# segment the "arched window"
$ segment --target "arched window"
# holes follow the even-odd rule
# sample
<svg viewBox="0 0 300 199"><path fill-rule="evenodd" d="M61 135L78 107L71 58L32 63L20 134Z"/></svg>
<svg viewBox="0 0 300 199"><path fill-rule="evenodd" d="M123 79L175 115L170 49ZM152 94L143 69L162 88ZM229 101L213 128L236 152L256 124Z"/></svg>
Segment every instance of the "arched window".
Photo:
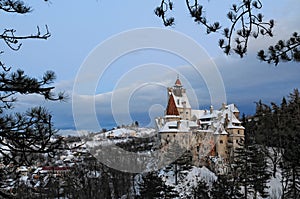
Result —
<svg viewBox="0 0 300 199"><path fill-rule="evenodd" d="M223 144L223 140L220 140L220 144Z"/></svg>

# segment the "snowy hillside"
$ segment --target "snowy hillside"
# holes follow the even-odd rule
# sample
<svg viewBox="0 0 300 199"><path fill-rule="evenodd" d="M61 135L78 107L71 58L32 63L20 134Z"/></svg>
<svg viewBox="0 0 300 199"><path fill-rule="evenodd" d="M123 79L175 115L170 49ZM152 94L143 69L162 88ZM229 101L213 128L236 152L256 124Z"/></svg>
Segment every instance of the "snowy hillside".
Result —
<svg viewBox="0 0 300 199"><path fill-rule="evenodd" d="M156 130L152 128L148 128L130 127L126 127L122 128L118 128L108 131L104 133L101 133L95 136L95 139L102 140L102 139L111 138L115 138L115 139L132 137L141 138L154 136L156 134Z"/></svg>

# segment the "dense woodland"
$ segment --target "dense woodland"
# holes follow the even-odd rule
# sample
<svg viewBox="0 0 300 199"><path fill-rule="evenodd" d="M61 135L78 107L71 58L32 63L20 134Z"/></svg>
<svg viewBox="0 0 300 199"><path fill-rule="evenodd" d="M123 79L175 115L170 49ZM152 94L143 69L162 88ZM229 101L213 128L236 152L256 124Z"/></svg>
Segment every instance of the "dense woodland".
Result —
<svg viewBox="0 0 300 199"><path fill-rule="evenodd" d="M273 103L268 105L259 100L256 105L256 113L252 116L243 116L242 120L246 129L245 136L245 145L236 151L235 157L231 165L231 170L228 174L216 176L216 179L211 182L201 179L197 179L197 184L191 184L184 182L186 176L194 167L191 163L190 153L188 151L181 157L169 165L159 170L141 174L135 174L118 171L108 167L99 162L93 156L87 155L81 163L73 166L70 172L62 178L51 177L46 184L33 188L21 183L17 185L12 194L2 193L3 198L11 197L14 198L53 198L57 197L68 198L185 198L242 198L246 199L251 198L265 198L296 199L300 198L300 163L299 159L300 145L300 92L296 89L286 98L284 97L280 105ZM156 137L142 139L134 139L130 141L122 142L117 144L124 149L136 152L154 150L158 147ZM269 183L272 178L279 178L281 189L281 193L277 194L270 194L269 190L271 185ZM17 178L21 176L9 174L7 170L1 170L1 180L6 179L8 174L11 178ZM50 165L54 164L53 158L48 157L44 159L44 163ZM182 195L177 188L182 183L187 194ZM166 174L173 179L170 181L165 178ZM36 156L40 159L45 156ZM0 182L4 186L5 182Z"/></svg>

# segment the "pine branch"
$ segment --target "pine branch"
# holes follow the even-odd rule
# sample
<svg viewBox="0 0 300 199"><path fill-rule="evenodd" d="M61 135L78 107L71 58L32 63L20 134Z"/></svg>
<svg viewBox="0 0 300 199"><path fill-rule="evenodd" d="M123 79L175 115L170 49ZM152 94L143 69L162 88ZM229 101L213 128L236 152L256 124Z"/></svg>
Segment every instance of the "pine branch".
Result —
<svg viewBox="0 0 300 199"><path fill-rule="evenodd" d="M219 46L223 49L225 54L229 55L232 50L242 58L246 54L249 42L249 38L252 37L256 39L260 35L267 35L271 37L273 36L272 31L274 24L274 20L270 20L269 22L263 22L263 15L259 13L258 15L253 14L254 11L262 8L262 3L258 0L243 0L240 6L233 4L230 12L228 12L227 17L231 22L232 24L230 28L225 28L223 33L226 38L219 41ZM225 44L225 39L227 41Z"/></svg>
<svg viewBox="0 0 300 199"><path fill-rule="evenodd" d="M259 13L257 14L253 14L258 10L262 9L263 6L260 0L240 0L240 5L233 4L231 10L227 13L227 17L231 23L230 27L224 28L222 34L226 37L219 40L219 45L226 55L228 55L232 52L236 53L242 57L246 54L250 38L256 38L260 35L266 35L272 37L272 29L274 25L274 20L271 20L268 22L263 21L263 15ZM215 22L210 24L207 19L204 15L204 7L196 0L192 1L186 0L186 5L192 18L193 18L195 22L205 27L206 29L206 33L209 34L213 32L218 33L222 26L219 22ZM167 13L171 12L173 7L173 2L170 0L161 0L161 4L155 9L155 14L162 19L165 26L170 26L174 25L175 19L172 17L168 18L166 17Z"/></svg>
<svg viewBox="0 0 300 199"><path fill-rule="evenodd" d="M166 1L167 0L162 0L160 6L157 7L154 12L155 12L155 13L158 17L162 18L163 22L165 26L170 26L174 25L174 18L172 17L167 18L166 15L166 14L168 11L172 11L173 9L173 4L170 0Z"/></svg>
<svg viewBox="0 0 300 199"><path fill-rule="evenodd" d="M300 37L296 31L286 42L282 40L279 40L276 45L272 46L270 46L266 54L264 50L260 50L257 55L260 60L269 63L274 63L276 66L280 62L294 61L299 62L300 60Z"/></svg>
<svg viewBox="0 0 300 199"><path fill-rule="evenodd" d="M1 0L0 5L0 10L3 10L4 12L13 13L24 14L32 11L30 7L25 5L24 2L17 0Z"/></svg>

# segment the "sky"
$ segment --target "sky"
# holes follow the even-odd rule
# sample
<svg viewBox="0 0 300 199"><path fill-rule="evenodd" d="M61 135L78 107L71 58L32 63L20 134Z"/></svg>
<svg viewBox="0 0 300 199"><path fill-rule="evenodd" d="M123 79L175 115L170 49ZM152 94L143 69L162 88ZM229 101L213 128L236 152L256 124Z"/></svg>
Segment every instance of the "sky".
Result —
<svg viewBox="0 0 300 199"><path fill-rule="evenodd" d="M292 62L280 64L276 66L260 62L256 57L257 50L266 48L280 39L288 38L292 32L299 32L300 4L298 0L273 1L269 0L263 1L263 7L262 11L266 19L275 19L274 38L262 37L256 40L251 40L246 58L240 59L237 55L225 56L218 46L219 34L207 35L203 27L193 22L185 6L183 1L174 2L174 11L170 16L175 16L175 26L167 28L163 26L162 22L154 13L154 9L161 2L132 0L115 1L101 0L75 1L68 0L60 1L51 0L47 2L33 0L25 2L34 9L31 13L24 15L2 13L2 29L15 28L18 35L34 34L38 25L42 33L46 24L49 28L52 36L47 40L30 40L22 41L22 48L16 52L9 49L2 40L1 47L4 52L1 56L1 61L15 69L22 68L28 75L39 77L47 70L56 72L57 78L54 84L56 92L63 91L69 96L66 102L49 102L38 96L18 96L18 102L15 106L17 111L24 111L33 105L39 105L46 106L53 115L54 126L62 132L69 132L76 129L81 130L98 131L102 128L109 128L123 123L127 124L137 120L142 126L151 126L155 117L162 115L167 103L167 93L166 88L173 85L178 74L186 88L193 108L208 109L211 104L216 108L220 108L222 104L211 98L223 100L222 92L214 93L217 89L218 82L221 78L227 103L235 103L243 114L253 114L255 110L255 102L261 99L265 103L275 102L279 104L283 96L287 96L295 88L299 88L300 78L300 68L299 63ZM205 13L210 21L220 21L229 24L225 17L231 3L226 1L209 1L204 2L206 6ZM199 59L193 62L204 72L199 75L191 63L195 56ZM122 53L122 49L135 45L146 46ZM143 36L136 36L136 30L143 30ZM181 53L174 53L173 48L181 48ZM111 56L116 56L107 63L103 62ZM90 62L92 68L84 72ZM199 47L199 51L195 50L194 44ZM144 44L147 39L153 43ZM167 50L159 45L166 45ZM128 39L125 33L130 33ZM152 33L154 27L156 31Z"/></svg>

